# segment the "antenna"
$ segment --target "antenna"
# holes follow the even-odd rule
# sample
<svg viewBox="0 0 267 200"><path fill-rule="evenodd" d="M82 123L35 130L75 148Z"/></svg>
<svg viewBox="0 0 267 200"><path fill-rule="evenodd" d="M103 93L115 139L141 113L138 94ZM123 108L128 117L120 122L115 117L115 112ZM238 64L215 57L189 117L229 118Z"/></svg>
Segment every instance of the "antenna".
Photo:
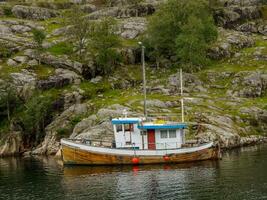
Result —
<svg viewBox="0 0 267 200"><path fill-rule="evenodd" d="M183 81L182 68L180 68L180 82L181 96L181 114L182 122L184 122L184 108L183 93Z"/></svg>

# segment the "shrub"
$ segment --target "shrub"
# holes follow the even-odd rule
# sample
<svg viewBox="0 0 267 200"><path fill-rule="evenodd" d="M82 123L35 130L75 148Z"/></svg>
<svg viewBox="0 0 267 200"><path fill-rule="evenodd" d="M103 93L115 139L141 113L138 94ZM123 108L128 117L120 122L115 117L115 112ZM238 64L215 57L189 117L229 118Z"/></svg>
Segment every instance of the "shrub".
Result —
<svg viewBox="0 0 267 200"><path fill-rule="evenodd" d="M203 67L206 63L206 51L208 47L217 37L217 30L214 24L211 12L207 0L169 0L151 17L147 32L147 36L145 39L145 43L156 59L163 55L168 58L176 54L177 57L181 64L188 66L192 66Z"/></svg>
<svg viewBox="0 0 267 200"><path fill-rule="evenodd" d="M12 9L11 7L3 7L3 11L5 16L9 17L13 16Z"/></svg>

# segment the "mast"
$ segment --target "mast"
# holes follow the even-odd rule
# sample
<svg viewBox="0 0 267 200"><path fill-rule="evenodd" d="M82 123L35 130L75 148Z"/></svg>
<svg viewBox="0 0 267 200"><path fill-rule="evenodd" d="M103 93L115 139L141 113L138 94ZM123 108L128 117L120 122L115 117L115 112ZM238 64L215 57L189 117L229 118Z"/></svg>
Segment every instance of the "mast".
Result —
<svg viewBox="0 0 267 200"><path fill-rule="evenodd" d="M181 94L181 115L182 123L184 123L184 108L183 93L183 79L182 72L182 68L180 68L180 88L181 92L180 90Z"/></svg>
<svg viewBox="0 0 267 200"><path fill-rule="evenodd" d="M143 78L143 87L144 103L144 114L146 120L147 118L147 110L146 99L147 101L146 92L146 78L145 63L145 48L143 44L141 43L143 42L139 42L139 44L141 47L142 52L141 55L142 68Z"/></svg>

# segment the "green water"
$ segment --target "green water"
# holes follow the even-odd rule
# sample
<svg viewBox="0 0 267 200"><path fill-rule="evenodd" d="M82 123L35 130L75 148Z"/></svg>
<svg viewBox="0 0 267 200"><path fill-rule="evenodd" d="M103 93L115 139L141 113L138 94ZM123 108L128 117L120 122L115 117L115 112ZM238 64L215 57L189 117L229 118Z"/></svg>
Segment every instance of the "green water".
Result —
<svg viewBox="0 0 267 200"><path fill-rule="evenodd" d="M60 162L50 158L14 158L0 159L0 199L21 199L25 200L30 199L93 199L181 199L218 199L229 200L236 199L240 200L251 199L267 199L267 145L263 145L233 150L223 156L223 160L216 162L208 161L191 164L181 165L162 165L131 167L132 166L100 167L63 167Z"/></svg>

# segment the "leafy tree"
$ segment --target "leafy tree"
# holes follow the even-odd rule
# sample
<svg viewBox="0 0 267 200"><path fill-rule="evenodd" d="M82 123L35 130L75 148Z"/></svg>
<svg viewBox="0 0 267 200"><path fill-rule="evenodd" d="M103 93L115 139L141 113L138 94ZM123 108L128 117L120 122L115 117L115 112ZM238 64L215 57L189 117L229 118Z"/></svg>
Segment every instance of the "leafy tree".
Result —
<svg viewBox="0 0 267 200"><path fill-rule="evenodd" d="M91 24L92 24L84 15L83 11L77 6L73 6L73 7L70 12L66 14L65 23L65 24L68 28L67 29L67 33L71 41L74 45L75 46L79 56L79 59L83 61L85 58L88 41L88 38L90 38L91 28Z"/></svg>
<svg viewBox="0 0 267 200"><path fill-rule="evenodd" d="M20 117L19 121L20 121L24 130L24 134L30 138L34 136L33 140L36 141L40 140L44 131L45 127L48 123L48 122L52 115L52 104L54 100L53 97L50 96L36 95L26 102L24 106L25 108L21 115L18 117Z"/></svg>
<svg viewBox="0 0 267 200"><path fill-rule="evenodd" d="M20 102L20 101L17 95L14 87L11 83L7 81L5 84L1 85L0 90L0 119L3 120L7 119L10 124L11 118L11 116L13 112L16 107Z"/></svg>
<svg viewBox="0 0 267 200"><path fill-rule="evenodd" d="M97 66L99 71L105 74L109 73L113 66L115 66L120 60L120 56L116 49L120 44L120 41L118 35L116 35L117 24L115 20L111 18L104 18L102 21L94 23L91 33L91 38L89 46L95 58Z"/></svg>
<svg viewBox="0 0 267 200"><path fill-rule="evenodd" d="M209 7L208 1L204 0L169 0L151 17L147 32L147 37L145 43L147 44L154 54L157 59L161 55L168 57L176 54L180 61L188 66L198 65L199 66L203 66L207 60L206 57L206 51L209 44L217 38L217 32Z"/></svg>

